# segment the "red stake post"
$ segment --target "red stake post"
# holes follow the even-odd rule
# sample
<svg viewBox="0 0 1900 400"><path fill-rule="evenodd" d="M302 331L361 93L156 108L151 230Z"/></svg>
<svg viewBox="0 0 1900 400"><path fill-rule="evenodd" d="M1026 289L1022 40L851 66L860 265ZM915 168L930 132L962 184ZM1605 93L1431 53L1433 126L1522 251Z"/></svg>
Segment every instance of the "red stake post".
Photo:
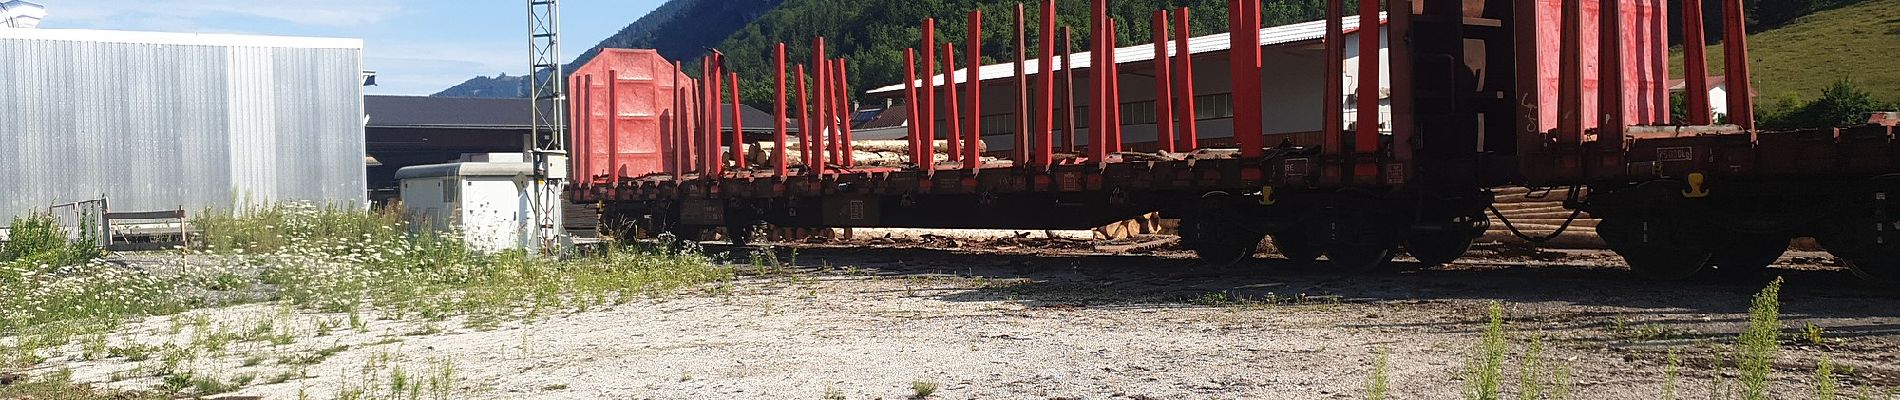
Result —
<svg viewBox="0 0 1900 400"><path fill-rule="evenodd" d="M905 84L907 129L907 137L909 145L909 156L913 163L921 167L928 165L927 159L924 155L924 142L921 138L921 126L919 120L918 94L920 86L917 82L915 49L905 49Z"/></svg>
<svg viewBox="0 0 1900 400"><path fill-rule="evenodd" d="M1376 1L1362 1L1360 5L1359 52L1358 122L1356 136L1354 141L1356 154L1365 155L1377 154L1380 136L1379 111L1381 50L1380 39L1381 26L1379 18L1380 4ZM1378 164L1367 162L1355 164L1354 176L1364 181L1376 177L1379 172Z"/></svg>
<svg viewBox="0 0 1900 400"><path fill-rule="evenodd" d="M1119 61L1116 52L1119 41L1118 23L1111 18L1107 20L1107 38L1105 56L1107 60L1106 66L1108 89L1108 100L1105 105L1109 112L1109 121L1105 127L1108 133L1105 152L1118 153L1124 150L1122 144L1123 118L1122 109ZM1104 157L1104 163L1108 158Z"/></svg>
<svg viewBox="0 0 1900 400"><path fill-rule="evenodd" d="M1325 61L1323 74L1324 84L1322 95L1322 143L1323 153L1329 155L1339 155L1344 153L1344 84L1344 39L1343 27L1344 11L1343 0L1327 0L1326 13L1326 33L1323 41Z"/></svg>
<svg viewBox="0 0 1900 400"><path fill-rule="evenodd" d="M1622 41L1620 4L1623 0L1600 0L1598 30L1599 34L1598 71L1598 90L1597 113L1598 131L1596 139L1599 143L1614 143L1621 147L1625 123L1624 104L1623 70L1621 52Z"/></svg>
<svg viewBox="0 0 1900 400"><path fill-rule="evenodd" d="M968 144L965 149L964 167L974 172L979 168L981 157L981 81L979 73L981 64L981 30L982 14L980 9L969 12L969 27L967 34L970 61L966 70L966 96L969 103L966 113L966 136Z"/></svg>
<svg viewBox="0 0 1900 400"><path fill-rule="evenodd" d="M1030 119L1029 83L1026 70L1027 54L1026 17L1024 5L1018 2L1015 11L1015 44L1016 60L1015 65L1016 91L1016 111L1014 121L1014 160L1017 165L1029 165L1035 163L1031 158Z"/></svg>
<svg viewBox="0 0 1900 400"><path fill-rule="evenodd" d="M714 65L708 78L709 82L705 85L708 100L707 109L711 128L706 132L707 142L705 159L707 164L708 174L716 176L724 174L724 161L722 156L723 146L721 134L724 127L720 107L723 102L722 90L723 60L716 54L713 58Z"/></svg>
<svg viewBox="0 0 1900 400"><path fill-rule="evenodd" d="M1682 24L1683 34L1685 81L1684 102L1687 120L1680 122L1690 125L1711 125L1711 114L1705 37L1706 33L1703 23L1702 0L1682 0L1683 20Z"/></svg>
<svg viewBox="0 0 1900 400"><path fill-rule="evenodd" d="M830 91L828 87L830 70L825 49L825 41L823 37L816 37L813 45L812 62L814 109L814 120L813 127L817 130L813 136L814 141L811 145L815 149L811 163L819 168L820 173L829 173L830 168L827 159L829 150L829 137L831 133L829 116L830 102Z"/></svg>
<svg viewBox="0 0 1900 400"><path fill-rule="evenodd" d="M1260 81L1257 10L1257 0L1230 0L1230 10L1231 39L1233 51L1230 55L1230 67L1233 85L1233 104L1234 110L1233 125L1235 140L1243 157L1250 158L1261 156L1264 151L1262 131Z"/></svg>
<svg viewBox="0 0 1900 400"><path fill-rule="evenodd" d="M944 79L945 85L944 96L945 112L947 127L948 154L950 161L955 162L960 160L962 154L961 149L961 134L956 85L954 75L955 66L954 43L945 43L943 48L944 64Z"/></svg>
<svg viewBox="0 0 1900 400"><path fill-rule="evenodd" d="M1062 146L1064 152L1072 154L1077 153L1077 102L1075 84L1075 68L1073 62L1073 40L1071 28L1063 26L1061 37L1060 49L1063 71L1061 87L1063 100L1062 111L1063 121Z"/></svg>
<svg viewBox="0 0 1900 400"><path fill-rule="evenodd" d="M1036 93L1036 101L1035 122L1032 131L1038 140L1034 163L1046 172L1053 162L1054 143L1056 139L1053 125L1055 73L1054 68L1055 31L1056 27L1055 18L1057 12L1055 0L1044 0L1042 6L1038 45L1039 71Z"/></svg>
<svg viewBox="0 0 1900 400"><path fill-rule="evenodd" d="M1173 93L1170 66L1171 60L1168 53L1169 44L1168 33L1169 13L1165 10L1158 10L1153 13L1152 29L1156 54L1154 58L1156 92L1156 121L1157 137L1156 142L1160 151L1176 152L1172 96L1166 95Z"/></svg>
<svg viewBox="0 0 1900 400"><path fill-rule="evenodd" d="M807 75L805 65L797 65L795 74L797 97L797 109L799 113L801 130L800 134L801 146L800 152L802 160L806 166L808 173L819 173L821 166L813 163L814 138L816 130L814 126L814 116L810 109L809 98L807 88Z"/></svg>
<svg viewBox="0 0 1900 400"><path fill-rule="evenodd" d="M1106 47L1102 44L1107 41L1105 33L1107 28L1106 0L1092 0L1091 41L1091 67L1090 80L1091 86L1090 109L1090 124L1088 152L1090 162L1099 163L1105 162L1108 113L1107 101L1108 77L1110 73L1107 69Z"/></svg>
<svg viewBox="0 0 1900 400"><path fill-rule="evenodd" d="M856 111L849 98L847 61L841 58L835 60L837 97L840 111L839 126L839 146L842 152L841 163L848 167L855 167L855 163L852 133L852 124Z"/></svg>
<svg viewBox="0 0 1900 400"><path fill-rule="evenodd" d="M926 171L935 171L934 150L934 142L938 134L936 120L937 104L936 57L936 24L934 19L926 19L923 26L921 55L923 90L920 94L919 104L921 135L929 156L923 159L920 165L927 166ZM954 150L949 157L954 158ZM947 71L943 76L948 77Z"/></svg>
<svg viewBox="0 0 1900 400"><path fill-rule="evenodd" d="M1560 11L1560 50L1558 116L1558 142L1562 144L1573 144L1581 142L1583 130L1581 74L1582 65L1580 54L1581 42L1581 30L1580 26L1581 0L1562 0Z"/></svg>
<svg viewBox="0 0 1900 400"><path fill-rule="evenodd" d="M776 147L774 152L775 166L775 176L784 179L789 169L786 153L787 137L788 133L786 92L787 88L785 76L787 59L784 43L778 43L775 48L775 116L775 131L774 142Z"/></svg>
<svg viewBox="0 0 1900 400"><path fill-rule="evenodd" d="M731 72L728 77L730 81L731 109L732 116L731 155L736 171L744 171L749 168L745 157L745 144L741 108L740 87L739 78L737 72Z"/></svg>
<svg viewBox="0 0 1900 400"><path fill-rule="evenodd" d="M1175 34L1176 60L1177 64L1174 71L1178 76L1174 83L1178 94L1174 100L1179 111L1175 117L1181 122L1178 130L1179 142L1177 150L1192 151L1199 148L1196 104L1196 92L1194 86L1192 55L1189 45L1189 38L1191 34L1189 19L1190 9L1181 7L1175 15Z"/></svg>
<svg viewBox="0 0 1900 400"><path fill-rule="evenodd" d="M1723 4L1725 75L1727 91L1728 122L1750 132L1751 142L1757 140L1752 91L1751 71L1748 62L1747 38L1746 34L1744 8L1741 0L1721 0Z"/></svg>

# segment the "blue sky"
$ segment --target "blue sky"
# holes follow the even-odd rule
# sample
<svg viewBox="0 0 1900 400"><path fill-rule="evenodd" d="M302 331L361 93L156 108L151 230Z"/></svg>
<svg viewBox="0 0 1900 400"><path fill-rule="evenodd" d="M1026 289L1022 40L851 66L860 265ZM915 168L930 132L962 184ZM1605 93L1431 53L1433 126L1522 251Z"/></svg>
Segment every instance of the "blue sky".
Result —
<svg viewBox="0 0 1900 400"><path fill-rule="evenodd" d="M31 0L47 7L49 15L40 28L102 29L362 38L366 45L366 68L379 71L379 87L367 88L371 94L428 95L475 76L502 73L519 76L527 72L527 2L520 0L330 0L308 1L262 0ZM570 59L662 4L666 0L562 0L564 51Z"/></svg>

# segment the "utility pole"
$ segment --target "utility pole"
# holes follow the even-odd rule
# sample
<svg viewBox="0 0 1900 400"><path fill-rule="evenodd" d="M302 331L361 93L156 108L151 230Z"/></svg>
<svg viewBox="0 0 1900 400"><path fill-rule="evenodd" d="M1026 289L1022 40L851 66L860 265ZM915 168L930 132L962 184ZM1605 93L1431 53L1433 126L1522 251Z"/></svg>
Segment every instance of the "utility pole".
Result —
<svg viewBox="0 0 1900 400"><path fill-rule="evenodd" d="M538 246L542 254L551 254L557 247L557 240L562 233L561 195L567 175L566 131L567 103L564 70L559 36L560 22L558 0L528 0L530 52L529 92L532 105L532 128L524 141L524 155L533 166L531 208L533 226L528 243Z"/></svg>

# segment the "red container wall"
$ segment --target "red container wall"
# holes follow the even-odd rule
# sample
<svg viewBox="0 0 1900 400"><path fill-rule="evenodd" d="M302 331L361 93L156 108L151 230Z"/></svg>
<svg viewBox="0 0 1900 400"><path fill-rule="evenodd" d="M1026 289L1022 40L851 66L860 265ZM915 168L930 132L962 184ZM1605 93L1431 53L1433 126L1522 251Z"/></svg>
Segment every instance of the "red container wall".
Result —
<svg viewBox="0 0 1900 400"><path fill-rule="evenodd" d="M1661 125L1669 123L1667 0L1620 0L1622 52L1625 114L1626 125ZM1540 131L1547 132L1558 127L1559 74L1562 22L1560 11L1563 0L1536 0L1537 43L1539 49L1537 74L1539 83ZM1600 5L1599 0L1583 0L1580 20L1583 104L1581 112L1586 130L1598 126L1597 103Z"/></svg>
<svg viewBox="0 0 1900 400"><path fill-rule="evenodd" d="M680 118L692 122L694 108L689 105L680 110L675 109L676 94L690 89L694 83L654 50L605 49L595 58L570 74L570 126L573 175L583 184L597 184L667 172L673 160L673 138L682 137L676 130Z"/></svg>

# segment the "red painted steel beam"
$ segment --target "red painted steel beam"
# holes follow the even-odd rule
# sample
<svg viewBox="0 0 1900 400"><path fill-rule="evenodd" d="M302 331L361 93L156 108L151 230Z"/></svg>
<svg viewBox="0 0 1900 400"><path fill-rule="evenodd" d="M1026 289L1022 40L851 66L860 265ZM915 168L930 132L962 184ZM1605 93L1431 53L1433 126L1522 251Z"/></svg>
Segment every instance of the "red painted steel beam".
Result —
<svg viewBox="0 0 1900 400"><path fill-rule="evenodd" d="M1054 66L1055 56L1056 4L1055 0L1043 0L1038 41L1039 71L1036 93L1036 106L1034 127L1031 129L1038 141L1034 164L1046 172L1053 163L1054 144L1056 139L1054 129L1054 120L1055 106L1054 101L1055 73Z"/></svg>
<svg viewBox="0 0 1900 400"><path fill-rule="evenodd" d="M929 165L928 160L924 154L923 141L920 134L921 130L918 102L919 86L917 82L916 63L916 50L907 48L904 53L906 110L907 126L907 139L909 146L908 155L912 162L920 167Z"/></svg>
<svg viewBox="0 0 1900 400"><path fill-rule="evenodd" d="M576 164L575 168L583 184L593 184L598 176L594 172L591 164L593 156L588 145L589 136L592 132L592 104L589 100L593 94L592 85L593 77L591 73L586 75L569 78L568 83L570 88L582 88L577 90L578 106L570 108L570 121L579 126L569 132L569 143L573 144L575 156L570 161Z"/></svg>
<svg viewBox="0 0 1900 400"><path fill-rule="evenodd" d="M841 79L837 66L836 59L827 59L826 85L823 89L827 91L828 98L826 120L829 126L827 138L829 145L829 163L841 167L849 167L849 162L845 157L844 148L849 147L843 141L844 121L846 117L846 112L840 92L837 88Z"/></svg>
<svg viewBox="0 0 1900 400"><path fill-rule="evenodd" d="M672 126L673 130L668 136L672 142L672 146L668 153L669 163L672 168L669 172L675 176L682 175L687 168L686 160L691 151L686 149L691 145L683 140L690 122L686 112L686 108L683 89L690 84L690 78L683 83L681 77L686 73L681 62L675 60L672 93L672 112L674 116Z"/></svg>
<svg viewBox="0 0 1900 400"><path fill-rule="evenodd" d="M708 101L709 119L712 128L707 131L706 161L708 165L708 174L716 176L723 174L725 165L721 155L723 144L721 132L724 128L723 121L720 115L720 106L723 102L723 60L721 56L713 55L714 65L709 78L709 83L705 86L708 91Z"/></svg>
<svg viewBox="0 0 1900 400"><path fill-rule="evenodd" d="M1116 51L1119 41L1118 23L1111 17L1107 25L1107 31L1108 39L1106 52L1109 89L1107 93L1109 100L1107 104L1110 108L1107 141L1107 152L1118 153L1123 150L1122 134L1123 130L1122 98L1121 94L1120 67Z"/></svg>
<svg viewBox="0 0 1900 400"><path fill-rule="evenodd" d="M1701 0L1682 0L1683 23L1684 71L1685 80L1684 101L1687 120L1680 122L1689 125L1708 125L1712 124L1711 115L1706 48L1706 33L1703 22L1702 4Z"/></svg>
<svg viewBox="0 0 1900 400"><path fill-rule="evenodd" d="M1581 44L1581 0L1562 0L1560 11L1560 48L1558 120L1558 142L1565 144L1580 143L1584 124L1582 118L1583 95L1581 86L1582 62L1580 54Z"/></svg>
<svg viewBox="0 0 1900 400"><path fill-rule="evenodd" d="M618 184L620 179L620 165L618 159L620 146L618 141L620 134L618 127L618 110L614 109L619 104L617 90L618 74L617 70L609 70L608 77L609 118L608 123L608 152L609 158L608 169L609 181Z"/></svg>
<svg viewBox="0 0 1900 400"><path fill-rule="evenodd" d="M1181 122L1178 130L1179 142L1177 150L1192 151L1199 148L1196 97L1193 74L1193 55L1189 46L1189 40L1191 36L1190 9L1183 6L1175 15L1175 35L1174 42L1176 49L1176 64L1174 72L1179 76L1174 83L1178 94L1175 99L1178 110L1177 119Z"/></svg>
<svg viewBox="0 0 1900 400"><path fill-rule="evenodd" d="M1756 138L1756 126L1753 102L1751 72L1749 68L1744 8L1741 0L1721 0L1723 4L1725 75L1727 95L1728 121L1750 132L1752 143Z"/></svg>
<svg viewBox="0 0 1900 400"><path fill-rule="evenodd" d="M746 171L749 167L744 155L745 144L741 108L740 86L739 77L736 72L732 72L727 75L730 81L731 109L734 118L732 122L733 132L731 136L731 155L736 171Z"/></svg>
<svg viewBox="0 0 1900 400"><path fill-rule="evenodd" d="M951 162L960 161L962 156L961 145L962 134L961 129L957 90L954 77L955 65L955 43L944 43L943 48L943 62L945 87L944 91L945 119L947 126L948 155Z"/></svg>
<svg viewBox="0 0 1900 400"><path fill-rule="evenodd" d="M1092 0L1091 50L1091 64L1090 81L1091 85L1089 137L1090 141L1088 147L1089 161L1098 164L1105 162L1106 156L1106 138L1108 134L1109 109L1107 92L1109 87L1108 77L1111 73L1108 68L1107 53L1110 48L1104 45L1108 40L1106 33L1107 29L1107 0Z"/></svg>
<svg viewBox="0 0 1900 400"><path fill-rule="evenodd" d="M969 12L967 38L968 56L971 60L966 68L966 81L965 85L969 104L966 113L967 120L965 125L968 129L965 134L968 142L965 151L964 167L974 172L981 166L981 92L982 82L980 77L982 24L982 13L979 9Z"/></svg>
<svg viewBox="0 0 1900 400"><path fill-rule="evenodd" d="M1357 91L1357 128L1354 143L1355 154L1364 155L1376 154L1379 149L1380 133L1379 97L1380 93L1380 67L1382 62L1380 41L1381 24L1379 18L1380 4L1376 1L1361 1L1359 12L1359 79ZM1355 165L1354 176L1362 180L1374 177L1378 174L1378 165L1373 163L1359 163Z"/></svg>
<svg viewBox="0 0 1900 400"><path fill-rule="evenodd" d="M1344 67L1345 38L1343 32L1344 0L1327 0L1326 11L1326 32L1323 40L1325 57L1323 74L1324 84L1322 95L1322 146L1324 154L1337 155L1344 153Z"/></svg>
<svg viewBox="0 0 1900 400"><path fill-rule="evenodd" d="M1161 151L1176 152L1176 141L1174 129L1173 102L1169 94L1173 93L1169 53L1169 13L1165 10L1158 10L1153 13L1152 29L1155 52L1154 62L1155 66L1156 100L1156 121L1157 136L1156 143Z"/></svg>
<svg viewBox="0 0 1900 400"><path fill-rule="evenodd" d="M1264 153L1263 123L1261 113L1262 93L1259 60L1259 32L1257 0L1231 0L1230 17L1232 50L1230 60L1233 88L1232 94L1234 111L1233 126L1235 141L1240 148L1241 156L1247 158L1261 157Z"/></svg>
<svg viewBox="0 0 1900 400"><path fill-rule="evenodd" d="M705 153L703 140L705 139L706 132L712 125L707 117L707 93L705 85L712 78L712 56L706 56L701 59L701 78L694 82L695 109L698 119L694 130L695 154L694 171L703 174L709 169L704 160Z"/></svg>
<svg viewBox="0 0 1900 400"><path fill-rule="evenodd" d="M841 111L840 126L840 141L839 146L842 150L842 163L848 167L856 167L855 162L852 132L852 123L857 111L850 100L849 79L846 59L835 59L836 76L838 96L838 103Z"/></svg>
<svg viewBox="0 0 1900 400"><path fill-rule="evenodd" d="M789 168L786 158L786 149L788 132L786 90L786 68L787 60L785 44L781 42L775 46L775 95L774 99L775 105L774 124L775 128L774 141L776 147L774 153L775 164L774 166L775 176L783 180Z"/></svg>
<svg viewBox="0 0 1900 400"><path fill-rule="evenodd" d="M1624 81L1621 49L1622 37L1622 22L1620 8L1621 0L1599 0L1598 45L1598 95L1597 114L1598 132L1596 140L1601 143L1617 143L1620 147L1626 122L1624 108Z"/></svg>
<svg viewBox="0 0 1900 400"><path fill-rule="evenodd" d="M827 160L827 153L831 150L828 146L831 129L829 110L831 106L830 100L829 77L830 71L824 37L815 37L813 43L812 62L811 66L813 75L814 119L813 127L817 130L813 136L814 141L810 146L815 149L809 162L816 167L820 174L829 173L829 164Z"/></svg>
<svg viewBox="0 0 1900 400"><path fill-rule="evenodd" d="M1075 68L1073 62L1073 45L1072 28L1063 26L1061 36L1060 50L1063 69L1063 91L1062 110L1063 122L1062 147L1065 153L1076 154L1078 145L1077 102L1075 79ZM1053 155L1051 160L1053 164Z"/></svg>
<svg viewBox="0 0 1900 400"><path fill-rule="evenodd" d="M814 141L816 133L814 115L810 107L810 99L807 87L807 75L805 66L801 64L796 67L795 75L797 96L797 108L800 118L801 157L806 166L808 174L815 174L822 170L822 166L814 163L813 153L815 148Z"/></svg>
<svg viewBox="0 0 1900 400"><path fill-rule="evenodd" d="M936 23L934 19L925 19L922 31L921 55L923 87L919 104L921 136L930 156L923 159L921 164L928 171L934 172L935 167L934 152L934 142L938 134L936 119L937 106L936 59ZM949 156L954 158L954 152Z"/></svg>
<svg viewBox="0 0 1900 400"><path fill-rule="evenodd" d="M1023 3L1017 2L1015 12L1015 46L1016 110L1014 121L1015 128L1013 135L1015 145L1013 150L1015 165L1030 165L1035 162L1031 156L1030 116L1029 83L1027 75L1027 46L1026 15Z"/></svg>

